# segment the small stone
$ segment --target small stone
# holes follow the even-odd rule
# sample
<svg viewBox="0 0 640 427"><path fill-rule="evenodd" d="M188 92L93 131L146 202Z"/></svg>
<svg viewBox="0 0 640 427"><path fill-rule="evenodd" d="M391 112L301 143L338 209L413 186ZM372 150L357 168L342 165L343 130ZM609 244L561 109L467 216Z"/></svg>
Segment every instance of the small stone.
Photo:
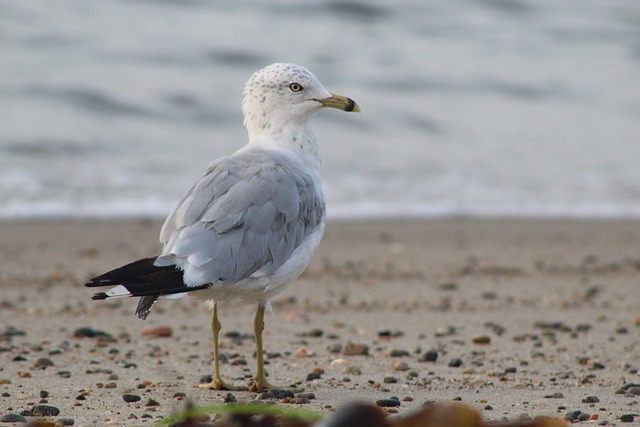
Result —
<svg viewBox="0 0 640 427"><path fill-rule="evenodd" d="M54 362L51 359L47 358L41 358L37 360L34 365L35 368L45 368L50 366L54 366Z"/></svg>
<svg viewBox="0 0 640 427"><path fill-rule="evenodd" d="M294 394L291 390L287 389L271 389L270 391L276 399L293 398Z"/></svg>
<svg viewBox="0 0 640 427"><path fill-rule="evenodd" d="M577 420L578 417L582 412L578 410L574 410L576 411L572 411L568 412L565 416L565 419L569 421Z"/></svg>
<svg viewBox="0 0 640 427"><path fill-rule="evenodd" d="M341 366L343 367L347 365L349 365L348 364L347 360L340 358L339 359L335 359L330 362L330 366L333 367Z"/></svg>
<svg viewBox="0 0 640 427"><path fill-rule="evenodd" d="M456 332L456 327L450 325L446 327L438 327L434 333L436 337L442 337L454 335Z"/></svg>
<svg viewBox="0 0 640 427"><path fill-rule="evenodd" d="M55 416L59 415L60 411L57 407L45 405L38 405L33 408L33 412L34 414L38 414L44 416Z"/></svg>
<svg viewBox="0 0 640 427"><path fill-rule="evenodd" d="M15 423L26 423L27 421L26 417L18 414L9 413L4 415L0 418L0 422Z"/></svg>
<svg viewBox="0 0 640 427"><path fill-rule="evenodd" d="M77 328L74 332L74 337L79 338L95 338L99 337L108 338L113 338L111 335L103 331L99 330L89 327L83 327Z"/></svg>
<svg viewBox="0 0 640 427"><path fill-rule="evenodd" d="M390 357L400 357L409 356L410 352L406 350L402 349L398 349L394 348L395 349L389 349L385 354L385 356Z"/></svg>
<svg viewBox="0 0 640 427"><path fill-rule="evenodd" d="M146 407L150 407L159 406L160 404L156 400L149 398L145 404L144 406Z"/></svg>
<svg viewBox="0 0 640 427"><path fill-rule="evenodd" d="M299 336L306 337L313 337L317 338L322 337L323 333L324 333L322 329L316 329L318 328L314 329L313 329L307 332L302 332L304 333L299 334Z"/></svg>
<svg viewBox="0 0 640 427"><path fill-rule="evenodd" d="M490 405L485 405L484 408L484 410L493 410L493 407Z"/></svg>
<svg viewBox="0 0 640 427"><path fill-rule="evenodd" d="M56 374L61 377L64 378L70 378L71 376L71 372L69 371L58 371Z"/></svg>
<svg viewBox="0 0 640 427"><path fill-rule="evenodd" d="M436 361L438 357L438 353L437 351L432 349L426 352L420 357L419 361L422 362L434 362Z"/></svg>
<svg viewBox="0 0 640 427"><path fill-rule="evenodd" d="M141 397L137 395L131 394L123 394L122 397L125 402L130 403L136 402L141 400Z"/></svg>
<svg viewBox="0 0 640 427"><path fill-rule="evenodd" d="M340 353L342 350L342 344L338 343L333 343L327 347L327 350L331 353Z"/></svg>
<svg viewBox="0 0 640 427"><path fill-rule="evenodd" d="M308 399L311 400L315 399L315 394L312 392L300 392L295 395L295 397L303 397ZM288 389L287 391L289 391Z"/></svg>
<svg viewBox="0 0 640 427"><path fill-rule="evenodd" d="M564 398L564 397L563 393L559 392L555 392L555 393L543 396L545 397L543 398L551 398L560 399Z"/></svg>
<svg viewBox="0 0 640 427"><path fill-rule="evenodd" d="M26 336L26 332L17 329L12 326L8 326L5 330L0 331L0 337Z"/></svg>
<svg viewBox="0 0 640 427"><path fill-rule="evenodd" d="M305 347L304 346L296 349L293 354L296 357L309 357L314 356L314 353Z"/></svg>
<svg viewBox="0 0 640 427"><path fill-rule="evenodd" d="M397 381L399 380L395 377L391 376L387 376L383 378L383 382L387 384L391 384L399 382Z"/></svg>
<svg viewBox="0 0 640 427"><path fill-rule="evenodd" d="M589 396L586 396L583 400L582 398L582 403L596 403L600 401L598 397L593 395Z"/></svg>
<svg viewBox="0 0 640 427"><path fill-rule="evenodd" d="M61 424L63 426L71 426L75 424L75 423L74 419L70 418L61 418L57 420L57 423Z"/></svg>
<svg viewBox="0 0 640 427"><path fill-rule="evenodd" d="M480 335L482 336L479 336L472 338L472 342L475 344L485 345L490 343L491 342L491 338L489 336L485 335Z"/></svg>
<svg viewBox="0 0 640 427"><path fill-rule="evenodd" d="M361 373L362 373L360 368L355 366L347 366L342 370L342 374L349 375L361 375Z"/></svg>
<svg viewBox="0 0 640 427"><path fill-rule="evenodd" d="M628 393L634 395L640 395L640 386L631 386L626 389L626 393Z"/></svg>
<svg viewBox="0 0 640 427"><path fill-rule="evenodd" d="M386 407L396 407L401 405L401 403L399 399L380 399L376 401L377 406Z"/></svg>
<svg viewBox="0 0 640 427"><path fill-rule="evenodd" d="M635 417L635 415L633 414L624 414L619 417L621 422L633 422Z"/></svg>
<svg viewBox="0 0 640 427"><path fill-rule="evenodd" d="M590 418L590 414L584 413L579 414L577 418L578 421L588 421Z"/></svg>
<svg viewBox="0 0 640 427"><path fill-rule="evenodd" d="M401 371L401 372L410 370L410 369L409 365L405 362L398 361L394 361L392 364L392 368L396 371Z"/></svg>
<svg viewBox="0 0 640 427"><path fill-rule="evenodd" d="M449 282L445 283L442 283L438 285L438 289L442 290L443 291L454 291L458 290L458 284L454 282Z"/></svg>
<svg viewBox="0 0 640 427"><path fill-rule="evenodd" d="M506 368L504 372L507 374L510 373L515 373L517 372L517 368L515 367L509 367L507 368Z"/></svg>
<svg viewBox="0 0 640 427"><path fill-rule="evenodd" d="M310 402L310 400L308 398L304 397L297 397L293 399L292 399L291 403L296 404L309 404Z"/></svg>
<svg viewBox="0 0 640 427"><path fill-rule="evenodd" d="M17 355L11 360L15 362L27 361L28 359L25 357L21 355Z"/></svg>
<svg viewBox="0 0 640 427"><path fill-rule="evenodd" d="M49 392L45 390L41 390L39 393L39 396L42 398L47 398L49 396Z"/></svg>
<svg viewBox="0 0 640 427"><path fill-rule="evenodd" d="M275 397L275 395L270 391L272 390L270 390L259 393L256 397L259 400L274 399Z"/></svg>
<svg viewBox="0 0 640 427"><path fill-rule="evenodd" d="M306 381L311 381L322 378L321 377L321 374L316 372L312 372L308 374L306 378Z"/></svg>
<svg viewBox="0 0 640 427"><path fill-rule="evenodd" d="M348 342L343 345L342 352L343 355L368 355L369 349L369 345L358 343Z"/></svg>
<svg viewBox="0 0 640 427"><path fill-rule="evenodd" d="M455 358L451 360L448 365L450 367L459 367L463 365L463 363L462 359L458 358Z"/></svg>
<svg viewBox="0 0 640 427"><path fill-rule="evenodd" d="M146 337L173 337L173 329L169 326L149 326L144 328L143 327L141 334Z"/></svg>

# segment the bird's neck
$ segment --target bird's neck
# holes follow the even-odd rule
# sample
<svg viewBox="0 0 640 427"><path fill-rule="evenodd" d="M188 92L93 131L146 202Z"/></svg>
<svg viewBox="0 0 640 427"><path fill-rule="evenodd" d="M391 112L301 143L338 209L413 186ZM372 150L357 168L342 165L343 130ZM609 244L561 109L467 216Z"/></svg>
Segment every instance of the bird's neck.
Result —
<svg viewBox="0 0 640 427"><path fill-rule="evenodd" d="M277 126L261 127L257 129L247 126L249 137L249 145L268 145L287 150L295 154L308 166L318 169L320 165L320 160L319 151L315 135L306 123L302 124L289 124L285 126Z"/></svg>

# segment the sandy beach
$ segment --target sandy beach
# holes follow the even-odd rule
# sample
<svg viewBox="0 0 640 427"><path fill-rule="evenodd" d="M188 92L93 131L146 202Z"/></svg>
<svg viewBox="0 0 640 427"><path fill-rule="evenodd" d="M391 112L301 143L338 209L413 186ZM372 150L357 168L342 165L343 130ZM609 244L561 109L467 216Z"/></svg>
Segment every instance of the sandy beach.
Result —
<svg viewBox="0 0 640 427"><path fill-rule="evenodd" d="M330 221L322 245L309 268L298 281L273 300L274 313L266 317L265 344L270 382L305 389L293 398L275 399L246 392L219 392L194 388L211 370L210 310L196 299L159 300L146 322L134 317L136 300L91 301L92 290L81 286L88 278L133 260L159 253L157 238L161 222L145 220L9 222L0 223L0 416L50 412L49 418L77 426L148 425L190 402L198 404L261 399L327 413L351 401L373 402L398 397L400 404L385 410L403 415L431 401L460 401L479 409L485 418L498 421L549 415L603 424L639 424L640 415L640 323L640 221L491 219L406 220ZM221 308L223 377L234 384L246 384L255 369L252 323L255 306L232 304ZM122 395L136 395L140 400L126 402ZM170 332L170 336L155 336L158 331Z"/></svg>

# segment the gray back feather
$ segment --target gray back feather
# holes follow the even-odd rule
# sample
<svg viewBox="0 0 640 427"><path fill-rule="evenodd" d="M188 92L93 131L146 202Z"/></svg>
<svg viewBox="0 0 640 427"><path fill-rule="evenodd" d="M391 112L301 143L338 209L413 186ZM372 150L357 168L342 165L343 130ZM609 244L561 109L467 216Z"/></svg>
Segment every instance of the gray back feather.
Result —
<svg viewBox="0 0 640 427"><path fill-rule="evenodd" d="M185 258L190 266L204 270L208 282L234 283L247 277L259 270L263 274L269 274L278 269L309 234L320 225L326 213L321 189L316 187L313 177L304 171L301 164L288 156L271 150L255 149L243 151L214 161L197 184L190 189L166 220L160 235L160 241L164 243L163 259L171 255L179 265Z"/></svg>

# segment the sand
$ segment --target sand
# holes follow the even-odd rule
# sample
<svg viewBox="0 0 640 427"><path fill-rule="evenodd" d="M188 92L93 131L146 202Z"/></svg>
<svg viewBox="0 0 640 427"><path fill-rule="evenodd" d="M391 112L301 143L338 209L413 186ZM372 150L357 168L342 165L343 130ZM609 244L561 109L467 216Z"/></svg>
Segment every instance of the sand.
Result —
<svg viewBox="0 0 640 427"><path fill-rule="evenodd" d="M640 384L640 221L493 219L437 220L393 220L329 222L320 250L303 276L273 301L274 314L266 316L265 344L270 382L305 389L296 399L275 399L276 405L291 405L328 413L351 401L373 402L397 396L401 404L386 411L403 415L430 401L462 401L482 411L485 418L498 421L546 415L591 417L601 424L620 424L620 416L640 413L640 390L629 383ZM229 393L194 388L211 370L210 310L193 298L159 301L146 322L134 317L136 300L91 301L92 290L81 286L89 277L159 251L157 220L7 222L0 224L0 416L32 412L38 404L59 409L53 420L73 419L74 425L147 425L188 403L222 403ZM255 306L232 304L221 308L222 333L221 350L229 361L221 366L225 380L243 385L255 370L252 322ZM145 335L149 327L170 327L170 337ZM262 397L250 392L231 392L236 401L249 401ZM351 343L364 345L367 355L344 355ZM76 337L92 327L105 336ZM124 393L141 397L137 402L125 403Z"/></svg>

